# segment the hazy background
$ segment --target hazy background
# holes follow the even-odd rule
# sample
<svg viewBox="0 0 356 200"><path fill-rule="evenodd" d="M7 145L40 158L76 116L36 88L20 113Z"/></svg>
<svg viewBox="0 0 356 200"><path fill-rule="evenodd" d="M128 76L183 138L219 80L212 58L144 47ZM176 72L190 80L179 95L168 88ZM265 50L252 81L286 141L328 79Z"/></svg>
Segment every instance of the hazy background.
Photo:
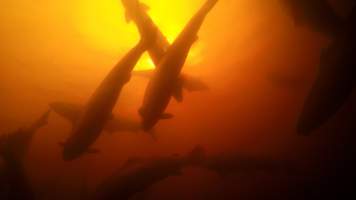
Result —
<svg viewBox="0 0 356 200"><path fill-rule="evenodd" d="M87 157L71 163L61 162L61 149L58 144L66 139L70 131L70 124L56 114L51 115L49 125L37 134L27 161L29 174L33 182L42 184L57 180L64 186L75 187L74 180L87 178L91 188L108 176L131 156L167 155L188 152L197 144L203 145L210 154L231 154L235 152L284 160L292 160L304 165L320 168L334 162L332 155L337 156L348 136L338 132L352 132L352 117L356 110L351 99L348 105L324 127L311 137L307 138L296 136L295 125L304 100L312 84L318 69L320 50L328 45L328 39L305 28L297 27L277 0L221 0L207 18L199 34L199 41L195 44L184 71L200 78L210 84L210 91L198 93L186 93L182 105L172 101L167 111L175 115L174 119L160 122L156 129L159 141L153 141L147 134L119 133L112 135L104 133L94 147L101 148L102 154ZM0 125L0 133L7 133L30 123L48 109L48 102L63 101L84 104L89 97L114 64L139 40L133 24L126 24L122 7L118 0L78 0L68 1L20 0L16 1L4 0L0 2ZM188 170L184 176L171 178L151 188L148 196L152 198L175 199L205 199L209 196L222 195L240 197L251 195L262 187L265 191L276 191L291 180L263 175L240 174L223 180L210 172ZM199 0L163 1L145 0L151 8L150 13L168 39L172 42L184 25L204 1ZM125 88L115 109L115 115L131 117L138 120L137 111L141 103L147 80L134 77ZM297 79L298 85L291 87L276 83L269 78L275 75ZM152 68L151 63L146 55L140 62L136 70ZM341 14L347 6L338 5L337 9Z"/></svg>

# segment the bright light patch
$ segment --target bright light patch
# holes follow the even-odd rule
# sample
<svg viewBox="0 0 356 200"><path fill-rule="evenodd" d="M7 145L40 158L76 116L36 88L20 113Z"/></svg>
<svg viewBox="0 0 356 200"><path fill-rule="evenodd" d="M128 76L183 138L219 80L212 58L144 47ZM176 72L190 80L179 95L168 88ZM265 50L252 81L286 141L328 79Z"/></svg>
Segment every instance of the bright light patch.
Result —
<svg viewBox="0 0 356 200"><path fill-rule="evenodd" d="M113 56L126 53L130 49L139 41L139 35L135 26L133 23L127 24L125 20L125 13L120 0L103 0L99 1L95 0L82 0L78 5L78 12L77 25L78 29L84 37L85 41L93 48L108 52ZM202 4L204 0L181 0L173 1L151 0L140 1L146 4L151 8L149 14L160 29L167 38L169 42L172 42L180 32L189 20L199 8ZM194 45L188 57L187 64L191 65L199 63L202 58L201 52L202 46L201 42ZM145 70L155 68L153 63L147 54L145 54L138 63L136 70Z"/></svg>

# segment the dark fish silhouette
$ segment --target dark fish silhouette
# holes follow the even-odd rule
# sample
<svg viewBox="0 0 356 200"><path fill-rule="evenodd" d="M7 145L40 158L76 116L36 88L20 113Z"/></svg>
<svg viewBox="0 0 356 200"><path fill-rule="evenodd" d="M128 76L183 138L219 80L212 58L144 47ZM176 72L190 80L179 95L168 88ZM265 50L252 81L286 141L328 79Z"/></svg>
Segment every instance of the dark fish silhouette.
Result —
<svg viewBox="0 0 356 200"><path fill-rule="evenodd" d="M344 103L348 98L354 89L356 77L356 9L354 9L345 26L340 33L335 39L329 48L324 51L321 56L320 73L305 103L301 116L300 116L297 128L299 134L306 135L310 134L314 130L318 128L322 125L341 108Z"/></svg>
<svg viewBox="0 0 356 200"><path fill-rule="evenodd" d="M184 89L189 92L193 92L209 90L210 89L208 85L204 82L198 78L185 74L182 73L179 77L177 81L176 86L177 91L181 91L180 92L179 94L183 94L183 89ZM147 78L152 78L155 71L153 70L145 70L143 71L137 71L133 72L133 75L136 76ZM177 95L178 93L171 96L178 102L182 102L183 98L183 95Z"/></svg>
<svg viewBox="0 0 356 200"><path fill-rule="evenodd" d="M147 87L144 98L143 104L139 111L142 118L142 124L145 131L151 130L160 119L167 119L172 117L172 115L164 113L167 106L172 96L176 96L177 99L182 99L182 94L181 90L177 90L176 84L178 83L180 73L185 62L191 47L197 39L197 34L206 16L215 5L218 0L208 0L204 5L189 22L173 43L167 50L159 65L156 69L154 74Z"/></svg>
<svg viewBox="0 0 356 200"><path fill-rule="evenodd" d="M320 32L328 36L332 37L336 36L342 27L344 22L342 18L337 15L335 11L327 0L281 0L282 2L287 8L289 12L296 24L296 25L305 26L315 31Z"/></svg>
<svg viewBox="0 0 356 200"><path fill-rule="evenodd" d="M7 156L18 161L22 162L28 150L33 138L37 131L48 123L48 119L50 112L50 111L45 112L40 118L28 127L22 128L14 132L9 134L5 134L0 136L0 155L7 157Z"/></svg>
<svg viewBox="0 0 356 200"><path fill-rule="evenodd" d="M171 176L176 176L181 174L182 168L188 165L194 165L201 162L204 156L204 150L200 147L196 147L193 151L186 156L182 156L176 155L169 157L146 159L129 159L124 166L119 169L118 172L113 175L98 187L94 196L98 200L114 200L118 199L122 200L129 199L138 193L142 192L154 184Z"/></svg>
<svg viewBox="0 0 356 200"><path fill-rule="evenodd" d="M47 124L48 119L50 112L48 111L43 115L35 122L27 128L23 128L13 133L2 135L0 138L0 156L1 160L0 165L0 199L5 200L30 200L34 199L34 194L31 187L29 183L23 166L23 162L35 133L41 128Z"/></svg>
<svg viewBox="0 0 356 200"><path fill-rule="evenodd" d="M112 112L123 86L130 80L131 72L141 56L154 41L155 43L155 29L147 23L146 27L151 34L145 36L148 37L142 37L140 42L124 56L121 60L106 77L97 89L85 107L84 111L81 114L73 128L71 136L66 142L62 144L64 148L63 153L63 159L68 161L76 159L86 153L97 153L98 150L89 148L97 139L104 128L107 122L112 117ZM141 18L139 19L143 20L145 19Z"/></svg>
<svg viewBox="0 0 356 200"><path fill-rule="evenodd" d="M141 23L141 21L137 20L138 17L143 16L148 19L153 23L153 22L149 15L147 14L148 6L142 3L137 0L122 0L122 4L123 4L126 10L126 18L127 22L133 20L138 27L142 27L139 30L145 30L142 28L146 25ZM176 87L175 91L179 91L179 95L172 94L173 96L179 103L184 99L182 93L184 88L188 91L198 91L207 90L208 86L202 81L196 78L183 74L182 73L179 77L175 87ZM157 39L156 43L149 48L148 52L156 67L159 67L160 62L164 56L167 50L170 45L166 38L160 30L156 26L157 30ZM137 75L149 78L151 78L153 74L153 70L148 71L144 71L134 72L133 75ZM140 31L141 36L148 34L143 31Z"/></svg>
<svg viewBox="0 0 356 200"><path fill-rule="evenodd" d="M201 161L198 166L211 170L222 176L226 176L237 173L260 172L279 174L294 175L301 175L304 173L300 170L299 170L288 162L273 160L273 159L257 157L242 155L234 155L230 156L220 155L218 156L213 156L207 157L206 156L202 163Z"/></svg>
<svg viewBox="0 0 356 200"><path fill-rule="evenodd" d="M22 161L16 159L16 157L12 157L12 155L6 155L4 162L3 170L0 174L0 200L31 200L35 199L33 191L30 185L25 172Z"/></svg>
<svg viewBox="0 0 356 200"><path fill-rule="evenodd" d="M112 115L106 123L103 130L109 132L109 133L122 132L137 132L141 130L141 126L140 123L133 120L128 119L120 117L118 118ZM75 125L84 109L84 107L76 104L61 102L55 102L50 104L51 109L62 117L69 121L73 126Z"/></svg>
<svg viewBox="0 0 356 200"><path fill-rule="evenodd" d="M166 52L169 46L169 43L166 38L154 23L150 17L147 13L147 12L149 8L148 6L142 3L137 0L121 0L126 12L126 21L129 22L132 20L137 26L141 37L146 37L144 36L148 34L145 27L147 25L146 23L152 24L157 30L157 36L156 43L151 46L148 50L148 52L153 61L156 65L158 65L161 59L162 59ZM145 18L145 21L141 20L141 18Z"/></svg>

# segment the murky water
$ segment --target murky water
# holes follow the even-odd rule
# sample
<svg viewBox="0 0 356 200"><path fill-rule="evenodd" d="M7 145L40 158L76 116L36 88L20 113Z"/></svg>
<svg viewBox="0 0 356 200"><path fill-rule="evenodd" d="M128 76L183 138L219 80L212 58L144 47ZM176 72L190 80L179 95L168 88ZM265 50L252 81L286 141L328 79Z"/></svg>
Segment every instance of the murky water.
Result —
<svg viewBox="0 0 356 200"><path fill-rule="evenodd" d="M152 139L147 133L120 132L111 134L104 132L94 146L102 152L96 155L87 155L73 162L62 162L60 142L65 141L71 130L70 123L55 113L51 114L48 124L36 134L25 162L26 171L36 193L42 199L78 199L83 187L93 189L132 157L168 156L175 154L185 154L198 145L202 145L209 155L240 154L291 162L303 170L308 169L322 173L321 166L329 165L345 151L340 144L349 140L347 133L355 130L351 123L356 110L352 101L329 123L310 138L296 136L295 125L305 98L317 73L320 51L330 42L318 33L296 27L277 2L265 3L258 1L223 1L209 17L200 34L201 57L197 63L189 61L184 71L205 81L210 87L209 91L184 93L184 103L171 102L167 111L175 115L174 119L161 121L155 129L157 140ZM117 44L117 49L106 46L99 48L85 40L76 23L71 20L75 13L68 2L35 2L22 0L14 2L6 1L0 3L1 10L0 19L1 25L0 70L0 134L8 133L30 124L49 108L48 104L55 101L71 102L84 105L92 93L111 68L130 47L127 43L120 45L121 40L114 41L113 46ZM212 171L188 167L182 175L168 178L155 184L144 192L145 199L259 199L261 193L272 194L289 191L295 184L307 180L300 177L252 172L241 172L222 178ZM140 77L133 77L124 90L115 108L114 115L140 120L137 111L141 104L147 80ZM285 87L271 81L268 76L275 73L292 76L298 80L297 86ZM138 194L137 199L143 198Z"/></svg>

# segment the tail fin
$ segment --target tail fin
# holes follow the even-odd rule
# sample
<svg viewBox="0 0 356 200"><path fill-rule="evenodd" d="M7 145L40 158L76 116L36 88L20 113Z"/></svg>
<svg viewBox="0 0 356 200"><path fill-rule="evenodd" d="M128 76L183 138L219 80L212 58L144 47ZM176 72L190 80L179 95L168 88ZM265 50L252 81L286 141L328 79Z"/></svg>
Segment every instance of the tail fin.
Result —
<svg viewBox="0 0 356 200"><path fill-rule="evenodd" d="M206 154L205 149L201 146L199 145L197 146L187 155L186 160L188 164L193 164L195 165L200 163L203 162L206 156Z"/></svg>

